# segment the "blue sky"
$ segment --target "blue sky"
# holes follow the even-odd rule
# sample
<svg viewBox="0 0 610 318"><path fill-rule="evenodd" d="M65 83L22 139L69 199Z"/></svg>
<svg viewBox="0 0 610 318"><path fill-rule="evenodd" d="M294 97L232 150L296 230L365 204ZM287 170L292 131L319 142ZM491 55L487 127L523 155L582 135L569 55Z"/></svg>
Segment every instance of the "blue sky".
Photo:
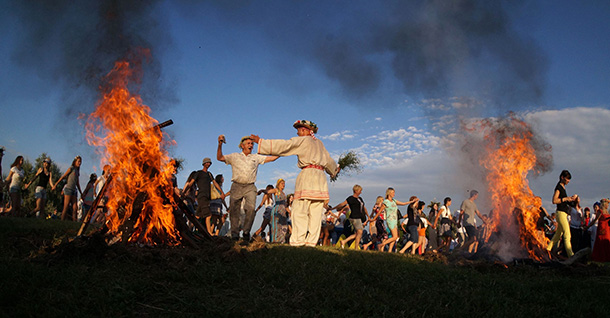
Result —
<svg viewBox="0 0 610 318"><path fill-rule="evenodd" d="M549 209L552 192L561 169L569 169L574 176L567 193L579 193L587 206L607 195L610 159L607 124L610 119L609 2L525 1L514 4L507 2L469 1L429 1L425 2L321 1L164 1L134 2L135 18L126 20L123 37L108 50L98 34L105 29L99 20L97 1L83 1L79 5L55 4L51 8L40 3L28 6L20 1L4 1L0 6L0 27L2 31L0 86L0 144L7 149L2 166L5 173L15 156L22 155L32 161L45 151L65 170L76 154L83 155L83 176L99 170L99 158L85 140L79 113L89 114L95 104L96 76L110 70L117 47L150 44L153 62L144 71L143 103L153 108L152 114L159 122L171 118L175 124L166 130L178 144L170 150L172 155L186 159L185 168L178 176L182 185L191 170L200 169L203 156L213 158L212 172L230 178L230 167L215 160L217 135L226 134L225 153L236 151L239 138L252 132L264 138L289 138L297 135L291 124L298 119L312 119L320 128L318 135L334 158L349 150L357 150L364 162L364 171L331 183L331 205L345 200L356 182L364 187L363 195L368 207L392 185L401 201L414 194L426 201L452 196L456 204L463 200L468 189L484 187L456 164L460 159L446 147L458 119L503 116L510 110L525 118L552 147L554 165L544 176L530 179L531 186ZM297 173L296 158L290 156L260 167L257 185L259 189L281 177L287 180L287 190L292 191ZM481 210L485 212L485 198L481 198Z"/></svg>

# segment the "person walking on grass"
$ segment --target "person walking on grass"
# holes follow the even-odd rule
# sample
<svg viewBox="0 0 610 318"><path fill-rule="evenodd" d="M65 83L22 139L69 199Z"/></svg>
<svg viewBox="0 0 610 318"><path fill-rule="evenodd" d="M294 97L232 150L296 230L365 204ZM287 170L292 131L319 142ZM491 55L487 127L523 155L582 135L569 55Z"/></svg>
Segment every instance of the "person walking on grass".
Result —
<svg viewBox="0 0 610 318"><path fill-rule="evenodd" d="M35 188L36 208L30 214L36 215L44 219L46 216L45 208L47 197L47 185L53 187L51 168L50 169L51 161L49 158L45 158L43 161L42 167L38 169L34 178L24 187L28 188L30 184L34 182L38 178L36 189Z"/></svg>
<svg viewBox="0 0 610 318"><path fill-rule="evenodd" d="M214 236L218 236L221 228L224 221L222 220L223 214L223 206L228 210L225 200L220 195L224 191L217 191L216 193L220 196L210 200L211 221L212 233L210 233ZM215 175L216 184L218 184L221 190L224 183L224 178L222 174ZM230 193L224 193L225 197L230 195ZM215 187L210 190L214 191L216 189Z"/></svg>
<svg viewBox="0 0 610 318"><path fill-rule="evenodd" d="M286 156L295 155L299 158L297 165L301 170L296 180L294 200L291 211L292 232L289 243L293 246L316 246L320 237L321 221L327 203L329 199L327 178L325 172L333 177L339 173L340 169L337 163L331 158L322 141L314 137L318 129L316 124L307 120L298 120L292 126L297 129L297 136L287 140L279 140L263 139L256 135L251 136L254 142L259 144L259 153L275 156Z"/></svg>
<svg viewBox="0 0 610 318"><path fill-rule="evenodd" d="M273 196L268 192L274 189L273 185L269 184L264 190L259 190L257 194L264 193L263 197L259 205L255 210L257 213L264 205L263 219L261 225L257 231L252 235L255 237L260 235L265 229L268 226L272 227L271 223L272 219L272 212L274 205ZM271 231L268 232L271 233Z"/></svg>
<svg viewBox="0 0 610 318"><path fill-rule="evenodd" d="M67 182L62 191L64 196L64 203L62 212L61 216L61 220L65 220L67 216L67 212L70 207L72 208L72 220L76 222L78 217L77 212L77 194L81 193L80 194L82 198L82 193L79 180L80 172L80 168L82 164L82 159L80 156L76 156L73 161L71 165L55 184L52 188L52 190L55 190L57 186L62 180L67 178Z"/></svg>
<svg viewBox="0 0 610 318"><path fill-rule="evenodd" d="M395 195L395 190L391 187L386 190L386 196L383 202L384 204L381 208L381 212L384 213L388 228L390 231L391 236L379 244L378 249L383 252L385 246L389 245L388 252L392 252L394 246L398 238L398 205L408 205L416 203L419 199L416 197L412 200L405 202L399 201L394 199Z"/></svg>
<svg viewBox="0 0 610 318"><path fill-rule="evenodd" d="M384 198L381 196L376 197L376 202L372 209L371 216L368 222L372 234L374 228L376 233L371 235L371 241L364 245L362 249L367 250L370 248L376 249L377 245L387 238L388 234L385 224L384 214L381 208L383 205Z"/></svg>
<svg viewBox="0 0 610 318"><path fill-rule="evenodd" d="M15 160L11 165L10 172L6 179L9 189L9 193L11 201L11 208L5 211L14 216L21 216L21 203L22 199L21 195L22 187L24 180L25 173L22 167L24 162L23 156L17 156Z"/></svg>
<svg viewBox="0 0 610 318"><path fill-rule="evenodd" d="M474 202L478 197L478 191L471 189L469 198L463 201L460 210L462 221L462 225L464 228L468 237L464 245L464 249L468 250L468 252L473 254L477 252L478 248L478 236L476 224L475 215L479 217L482 221L483 218L477 207L476 203Z"/></svg>
<svg viewBox="0 0 610 318"><path fill-rule="evenodd" d="M570 208L569 203L578 200L578 195L568 196L565 188L571 180L571 175L568 170L564 170L560 173L559 180L554 190L552 203L556 205L557 209L556 213L557 227L555 233L552 238L547 247L547 250L550 256L552 249L556 248L563 235L564 247L568 257L573 256L571 241L571 235L569 226L568 215Z"/></svg>
<svg viewBox="0 0 610 318"><path fill-rule="evenodd" d="M453 237L452 226L453 221L451 212L450 208L452 201L450 197L445 197L443 203L443 204L439 210L438 215L440 219L440 225L438 233L439 238L441 238L441 245L438 250L441 251L444 247L446 252L450 252L451 241Z"/></svg>
<svg viewBox="0 0 610 318"><path fill-rule="evenodd" d="M356 232L343 240L339 240L342 249L346 245L344 244L349 244L350 241L354 240L356 249L360 249L359 245L361 240L364 227L368 221L362 221L368 219L368 212L365 206L364 201L361 196L362 191L362 187L357 184L353 186L353 194L344 201L333 208L334 209L340 210L348 204L351 212L349 219L355 231Z"/></svg>
<svg viewBox="0 0 610 318"><path fill-rule="evenodd" d="M423 209L423 205L425 205L425 203L419 201L416 196L412 196L409 201L413 202L407 206L407 230L409 234L409 240L399 252L400 254L404 253L411 246L411 254L415 254L415 253L418 248L423 242L420 242L420 235L419 231L421 223L420 215L420 205L422 205L421 209ZM425 237L425 231L424 234Z"/></svg>
<svg viewBox="0 0 610 318"><path fill-rule="evenodd" d="M210 209L211 193L211 186L215 187L220 194L222 199L224 199L225 194L219 184L215 180L213 175L209 170L209 168L212 164L211 159L207 157L202 160L202 170L198 170L186 183L183 188L183 192L188 193L195 184L197 188L197 208L196 215L198 219L200 219L201 223L205 224L206 229L211 236L213 234L211 219L212 214Z"/></svg>

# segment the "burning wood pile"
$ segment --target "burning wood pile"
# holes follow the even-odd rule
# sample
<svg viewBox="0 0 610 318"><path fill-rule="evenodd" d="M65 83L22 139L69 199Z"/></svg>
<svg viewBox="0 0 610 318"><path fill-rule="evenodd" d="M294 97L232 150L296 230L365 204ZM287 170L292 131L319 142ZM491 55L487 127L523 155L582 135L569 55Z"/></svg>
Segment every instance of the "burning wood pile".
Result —
<svg viewBox="0 0 610 318"><path fill-rule="evenodd" d="M194 217L175 191L171 181L175 169L165 148L175 142L160 130L172 121L160 124L150 116L150 108L142 103L141 98L129 91L130 84L137 83L138 73L125 61L119 61L107 75L101 88L103 95L94 112L90 114L86 122L87 138L89 144L97 147L97 152L102 158L102 165L110 165L110 176L97 198L108 197L106 223L109 235L124 242L129 242L147 245L169 245L188 244L196 247L197 242L210 237L199 221ZM186 218L197 228L198 232L190 231ZM90 211L80 232L83 232L92 211Z"/></svg>
<svg viewBox="0 0 610 318"><path fill-rule="evenodd" d="M536 136L530 125L515 115L511 114L505 118L480 120L470 123L464 127L469 133L480 136L479 142L484 146L478 157L478 163L483 168L487 189L490 196L491 209L487 226L491 227L490 235L484 238L487 247L486 252L495 255L504 261L511 261L518 258L528 258L538 262L549 260L546 248L548 240L537 228L537 223L540 217L541 199L533 194L527 178L529 173L543 173L552 166L551 147L546 143Z"/></svg>

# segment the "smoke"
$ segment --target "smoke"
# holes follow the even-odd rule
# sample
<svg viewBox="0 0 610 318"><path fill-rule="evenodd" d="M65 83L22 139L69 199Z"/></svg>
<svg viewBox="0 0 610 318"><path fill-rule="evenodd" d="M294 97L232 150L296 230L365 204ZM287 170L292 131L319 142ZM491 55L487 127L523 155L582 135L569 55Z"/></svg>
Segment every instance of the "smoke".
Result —
<svg viewBox="0 0 610 318"><path fill-rule="evenodd" d="M102 78L112 69L116 61L136 56L135 50L146 49L151 50L152 58L142 65L142 77L140 83L134 83L134 88L152 108L167 107L178 101L168 80L164 81L160 60L163 50L171 40L160 18L158 1L141 0L131 1L12 1L8 6L18 18L21 35L13 53L13 61L28 71L36 73L40 77L58 85L62 95L60 107L65 117L59 119L62 131L68 128L76 128L78 114L91 112L95 105ZM74 123L74 127L70 127L70 123Z"/></svg>
<svg viewBox="0 0 610 318"><path fill-rule="evenodd" d="M552 147L534 128L533 124L513 113L501 117L466 120L462 121L460 133L454 135L453 147L448 148L451 155L458 163L459 168L454 176L458 182L466 187L474 187L482 193L476 202L483 215L489 211L489 216L497 227L492 235L492 252L505 261L518 257L527 257L520 242L523 234L535 231L525 225L533 222L526 222L538 217L537 211L541 203L531 191L526 177L537 177L551 171L553 167ZM527 240L533 238L525 236Z"/></svg>
<svg viewBox="0 0 610 318"><path fill-rule="evenodd" d="M482 106L501 109L500 113L539 101L544 95L548 62L545 55L532 40L516 31L510 17L518 12L520 5L505 1L463 0L453 1L434 0L430 1L345 1L267 2L268 7L249 2L227 5L227 1L214 1L206 10L213 8L235 22L260 28L270 42L280 50L290 53L292 62L282 63L296 68L311 65L317 68L339 87L342 94L355 103L384 98L390 90L398 100L404 100L404 96L413 100L465 96L483 101ZM438 112L424 108L432 114Z"/></svg>

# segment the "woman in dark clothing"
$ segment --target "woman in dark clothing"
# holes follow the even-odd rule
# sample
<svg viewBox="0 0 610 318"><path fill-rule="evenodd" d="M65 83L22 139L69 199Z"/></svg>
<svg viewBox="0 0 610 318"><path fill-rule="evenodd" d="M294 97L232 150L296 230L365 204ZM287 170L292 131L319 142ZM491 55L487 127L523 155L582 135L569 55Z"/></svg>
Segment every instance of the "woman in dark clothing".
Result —
<svg viewBox="0 0 610 318"><path fill-rule="evenodd" d="M30 184L34 182L38 178L36 189L35 188L36 208L32 212L32 214L38 214L37 216L44 218L46 217L45 207L47 198L47 193L46 188L47 184L53 187L51 168L50 170L51 160L47 157L43 162L43 166L39 168L34 178L24 187L28 188Z"/></svg>
<svg viewBox="0 0 610 318"><path fill-rule="evenodd" d="M547 247L547 251L550 253L553 248L557 246L559 240L563 237L564 246L568 257L570 257L574 254L572 250L570 229L568 219L568 214L570 210L569 203L577 200L579 195L567 196L565 186L571 181L571 173L567 170L563 170L560 175L560 179L555 188L552 203L557 205L557 210L556 214L557 222L557 228L553 237Z"/></svg>

